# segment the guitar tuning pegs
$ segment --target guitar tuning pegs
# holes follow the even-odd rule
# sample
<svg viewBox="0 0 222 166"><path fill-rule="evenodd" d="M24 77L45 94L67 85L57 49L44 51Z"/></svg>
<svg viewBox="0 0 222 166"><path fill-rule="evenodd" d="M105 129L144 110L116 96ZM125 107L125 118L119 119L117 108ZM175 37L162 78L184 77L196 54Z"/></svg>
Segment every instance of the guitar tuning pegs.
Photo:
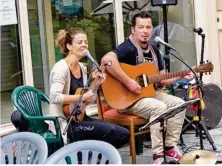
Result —
<svg viewBox="0 0 222 166"><path fill-rule="evenodd" d="M209 75L211 75L211 72L209 72Z"/></svg>
<svg viewBox="0 0 222 166"><path fill-rule="evenodd" d="M205 61L208 63L209 61L210 60Z"/></svg>
<svg viewBox="0 0 222 166"><path fill-rule="evenodd" d="M207 75L207 72L204 74Z"/></svg>

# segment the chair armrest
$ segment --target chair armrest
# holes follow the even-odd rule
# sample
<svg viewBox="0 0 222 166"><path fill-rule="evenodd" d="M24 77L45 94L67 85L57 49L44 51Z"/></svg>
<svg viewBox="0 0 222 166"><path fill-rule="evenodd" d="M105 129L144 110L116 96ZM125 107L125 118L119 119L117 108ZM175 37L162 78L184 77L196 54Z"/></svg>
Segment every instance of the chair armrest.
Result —
<svg viewBox="0 0 222 166"><path fill-rule="evenodd" d="M45 121L46 120L53 121L55 126L56 133L60 138L62 136L61 133L59 124L58 119L60 117L52 116L28 116L27 118L30 120L38 120Z"/></svg>
<svg viewBox="0 0 222 166"><path fill-rule="evenodd" d="M35 120L57 120L57 117L53 116L29 116L26 118L30 119Z"/></svg>

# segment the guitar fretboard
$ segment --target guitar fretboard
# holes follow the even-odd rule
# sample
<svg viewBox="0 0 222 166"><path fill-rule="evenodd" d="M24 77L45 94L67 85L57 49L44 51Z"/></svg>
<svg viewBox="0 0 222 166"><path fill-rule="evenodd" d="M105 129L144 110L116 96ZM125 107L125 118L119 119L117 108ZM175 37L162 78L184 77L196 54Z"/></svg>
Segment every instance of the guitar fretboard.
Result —
<svg viewBox="0 0 222 166"><path fill-rule="evenodd" d="M100 78L95 78L88 89L88 90L92 90L95 94L96 92L99 88L102 80L104 79L102 78L98 77ZM103 66L101 69L104 74L105 69Z"/></svg>
<svg viewBox="0 0 222 166"><path fill-rule="evenodd" d="M159 82L159 81L173 78L185 76L191 71L189 70L182 70L184 71L180 71L168 73L152 76L148 76L149 82L152 83Z"/></svg>

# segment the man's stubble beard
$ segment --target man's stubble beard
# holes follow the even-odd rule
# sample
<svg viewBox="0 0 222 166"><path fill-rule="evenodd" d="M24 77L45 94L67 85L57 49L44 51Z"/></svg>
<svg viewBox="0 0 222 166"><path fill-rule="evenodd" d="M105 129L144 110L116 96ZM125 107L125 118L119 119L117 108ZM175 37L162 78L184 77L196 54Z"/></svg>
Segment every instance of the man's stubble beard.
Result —
<svg viewBox="0 0 222 166"><path fill-rule="evenodd" d="M148 44L148 41L140 41L141 44Z"/></svg>

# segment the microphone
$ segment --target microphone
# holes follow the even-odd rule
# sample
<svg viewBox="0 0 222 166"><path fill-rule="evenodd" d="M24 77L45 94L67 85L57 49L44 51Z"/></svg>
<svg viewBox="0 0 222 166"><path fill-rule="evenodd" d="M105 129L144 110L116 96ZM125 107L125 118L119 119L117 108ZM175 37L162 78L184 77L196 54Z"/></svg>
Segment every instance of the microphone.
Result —
<svg viewBox="0 0 222 166"><path fill-rule="evenodd" d="M177 50L164 41L158 36L156 37L155 38L155 42L158 43L159 43L165 46L166 47L167 47L175 51Z"/></svg>
<svg viewBox="0 0 222 166"><path fill-rule="evenodd" d="M84 56L88 58L92 63L95 68L96 68L101 72L102 72L99 65L94 59L91 55L88 50L83 50L82 52Z"/></svg>
<svg viewBox="0 0 222 166"><path fill-rule="evenodd" d="M199 27L200 28L194 28L193 31L199 34L201 34L203 31L203 29Z"/></svg>

